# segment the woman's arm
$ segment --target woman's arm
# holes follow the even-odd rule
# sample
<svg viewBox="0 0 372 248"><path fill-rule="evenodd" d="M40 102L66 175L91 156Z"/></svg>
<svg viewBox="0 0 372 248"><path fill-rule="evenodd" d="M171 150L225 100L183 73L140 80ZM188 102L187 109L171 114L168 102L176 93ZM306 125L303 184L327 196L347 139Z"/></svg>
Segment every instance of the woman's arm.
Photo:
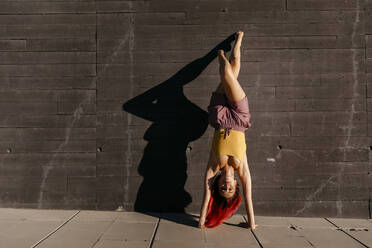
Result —
<svg viewBox="0 0 372 248"><path fill-rule="evenodd" d="M211 150L208 163L206 169L203 182L204 186L204 191L202 205L200 211L199 228L204 228L205 221L207 212L208 210L208 206L211 194L211 192L210 185L211 187L210 181L216 173L213 170L213 166L215 162L212 149Z"/></svg>
<svg viewBox="0 0 372 248"><path fill-rule="evenodd" d="M255 224L252 197L252 188L251 177L248 165L247 158L246 154L245 154L243 162L240 167L238 171L238 173L240 180L242 184L246 210L248 221L249 227L253 229L258 225Z"/></svg>

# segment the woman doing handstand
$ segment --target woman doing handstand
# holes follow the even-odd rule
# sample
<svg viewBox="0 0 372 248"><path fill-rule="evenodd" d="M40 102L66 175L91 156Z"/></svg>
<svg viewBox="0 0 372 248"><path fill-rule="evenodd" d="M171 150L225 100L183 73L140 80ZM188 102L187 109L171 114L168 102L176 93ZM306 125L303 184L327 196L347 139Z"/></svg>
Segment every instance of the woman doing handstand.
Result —
<svg viewBox="0 0 372 248"><path fill-rule="evenodd" d="M226 58L223 50L218 50L219 70L221 81L216 90L212 94L208 108L209 118L209 122L215 129L212 145L204 178L204 193L203 200L200 212L199 227L203 228L207 227L211 228L220 224L235 213L242 199L238 183L234 177L234 171L236 170L242 184L243 192L248 220L248 224L249 228L254 229L259 225L255 225L252 200L251 179L246 153L245 130L251 126L249 109L247 96L237 80L240 69L240 49L243 36L243 32L240 31L236 33L235 43L228 61Z"/></svg>

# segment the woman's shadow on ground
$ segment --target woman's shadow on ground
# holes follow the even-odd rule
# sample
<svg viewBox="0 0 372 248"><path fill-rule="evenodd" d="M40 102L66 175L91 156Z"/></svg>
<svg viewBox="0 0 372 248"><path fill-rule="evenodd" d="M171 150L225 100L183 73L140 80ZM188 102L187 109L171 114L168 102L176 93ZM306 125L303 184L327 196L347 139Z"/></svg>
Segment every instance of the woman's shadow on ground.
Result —
<svg viewBox="0 0 372 248"><path fill-rule="evenodd" d="M169 79L124 103L123 108L126 111L137 116L153 122L151 126L147 129L144 135L144 139L148 142L144 150L142 159L138 167L139 174L144 178L138 190L136 200L134 206L135 211L155 214L159 213L172 212L185 213L185 207L192 202L191 195L185 191L184 187L187 177L187 162L186 151L189 142L200 138L204 133L208 126L208 113L187 99L183 93L183 86L197 78L208 65L212 61L217 57L217 50L220 49L227 51L231 50L231 43L235 38L233 33L225 40L219 44L204 56L193 61L184 67Z"/></svg>

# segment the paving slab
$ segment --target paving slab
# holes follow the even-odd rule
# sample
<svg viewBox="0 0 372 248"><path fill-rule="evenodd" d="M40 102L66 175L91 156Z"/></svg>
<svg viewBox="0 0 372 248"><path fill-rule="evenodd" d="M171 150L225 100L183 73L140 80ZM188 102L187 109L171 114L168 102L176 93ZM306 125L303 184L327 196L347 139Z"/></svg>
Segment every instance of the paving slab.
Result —
<svg viewBox="0 0 372 248"><path fill-rule="evenodd" d="M155 231L156 226L160 218L148 214L133 212L117 212L117 217L114 222L101 237L99 241L95 244L94 248L107 248L105 247L114 248L118 247L139 248L145 248L149 247Z"/></svg>
<svg viewBox="0 0 372 248"><path fill-rule="evenodd" d="M53 247L57 248L62 247L69 247L73 248L84 247L92 247L96 243L97 243L100 237L110 226L115 220L117 216L117 212L109 211L106 212L102 211L80 211L76 216L64 225L54 233L37 245L37 247Z"/></svg>
<svg viewBox="0 0 372 248"><path fill-rule="evenodd" d="M213 243L206 243L205 246L205 248L242 248L253 247L257 247L255 246L251 246L244 244L231 244L223 243L219 244Z"/></svg>
<svg viewBox="0 0 372 248"><path fill-rule="evenodd" d="M349 247L358 248L363 248L365 247L350 237L344 234L342 231L331 228L324 229L314 228L305 228L298 229L298 232L304 236L314 247L325 248L351 248Z"/></svg>
<svg viewBox="0 0 372 248"><path fill-rule="evenodd" d="M17 221L16 225L11 225L11 228L8 229L1 232L0 237L0 247L30 247L36 243L41 239L57 228L63 222L57 221L45 221L26 220L22 221Z"/></svg>
<svg viewBox="0 0 372 248"><path fill-rule="evenodd" d="M339 227L345 229L367 229L372 230L372 222L368 219L363 219L345 218L326 218L330 221Z"/></svg>
<svg viewBox="0 0 372 248"><path fill-rule="evenodd" d="M114 222L105 232L102 236L102 239L120 240L127 241L142 241L150 243L155 229L155 223L134 223L118 222Z"/></svg>
<svg viewBox="0 0 372 248"><path fill-rule="evenodd" d="M349 218L351 219L339 218L326 218L330 221L336 225L337 227L342 228L342 230L363 244L368 247L372 247L372 222L368 219L355 219Z"/></svg>
<svg viewBox="0 0 372 248"><path fill-rule="evenodd" d="M92 247L97 248L147 248L149 247L149 243L148 242L138 241L129 241L115 240L101 239Z"/></svg>
<svg viewBox="0 0 372 248"><path fill-rule="evenodd" d="M116 220L121 212L111 211L101 211L85 210L81 210L73 219L73 221L112 221Z"/></svg>
<svg viewBox="0 0 372 248"><path fill-rule="evenodd" d="M165 214L161 216L158 229L154 240L153 247L231 247L259 247L259 246L252 233L244 224L246 223L242 215L234 215L219 226L215 228L200 229L197 227L199 219L197 214L193 213L189 214Z"/></svg>
<svg viewBox="0 0 372 248"><path fill-rule="evenodd" d="M162 221L163 219L163 223L176 223L186 225L193 227L197 227L199 222L199 213L163 213L159 215L159 217Z"/></svg>
<svg viewBox="0 0 372 248"><path fill-rule="evenodd" d="M216 247L221 246L219 247L238 246L246 246L254 248L255 247L259 248L259 245L250 229L247 229L246 222L242 215L233 215L232 217L225 221L219 226L212 228L204 229L206 240L208 247Z"/></svg>
<svg viewBox="0 0 372 248"><path fill-rule="evenodd" d="M9 248L16 247L16 248L23 247L31 247L56 229L77 212L77 210L51 210L29 209L20 209L2 208L0 212L0 247L5 247Z"/></svg>
<svg viewBox="0 0 372 248"><path fill-rule="evenodd" d="M135 212L119 212L118 216L117 221L121 221L129 223L157 223L159 219L158 215L155 216L155 215L148 214Z"/></svg>
<svg viewBox="0 0 372 248"><path fill-rule="evenodd" d="M285 219L292 225L292 229L296 230L303 235L306 240L316 247L332 248L353 247L365 247L339 230L327 220L323 218L294 217L286 217Z"/></svg>
<svg viewBox="0 0 372 248"><path fill-rule="evenodd" d="M152 247L164 248L173 247L178 247L182 248L195 247L195 248L204 247L205 240L204 239L203 231L197 227L199 219L197 214L189 213L164 213L160 215L160 219L159 223Z"/></svg>
<svg viewBox="0 0 372 248"><path fill-rule="evenodd" d="M86 210L81 210L78 215L74 217L74 221L86 220L105 221L115 221L113 220L120 221L140 223L155 223L158 221L158 217L154 216L154 214L148 213L150 214L135 212L113 211L106 211Z"/></svg>
<svg viewBox="0 0 372 248"><path fill-rule="evenodd" d="M321 218L266 216L256 216L256 222L259 226L254 230L247 229L246 216L236 214L216 228L199 229L197 226L199 221L198 213L145 213L129 212L82 210L13 209L9 208L0 209L0 247L19 247L86 248L116 248L120 247L135 248L143 248L147 247L160 248L174 247L181 248L224 248L261 247L265 248L312 247L340 248L347 247L372 247L371 237L372 219Z"/></svg>
<svg viewBox="0 0 372 248"><path fill-rule="evenodd" d="M62 231L57 231L58 236L53 236L53 235L35 247L39 248L40 247L45 248L49 247L58 248L66 247L73 248L82 248L93 247L93 245L99 241L100 233L78 230L80 231L74 230L66 230Z"/></svg>
<svg viewBox="0 0 372 248"><path fill-rule="evenodd" d="M2 235L12 229L14 229L15 225L16 227L19 221L12 220L0 219L0 235Z"/></svg>
<svg viewBox="0 0 372 248"><path fill-rule="evenodd" d="M321 228L319 229L328 228L332 228L335 226L330 223L330 222L323 218L311 217L285 217L287 223L294 226L301 228L305 228L303 227L310 228Z"/></svg>
<svg viewBox="0 0 372 248"><path fill-rule="evenodd" d="M313 247L309 241L301 234L296 230L292 228L289 221L284 217L274 217L260 216L256 216L255 221L259 226L253 231L261 244L265 248L275 248L294 247L298 248L307 247Z"/></svg>
<svg viewBox="0 0 372 248"><path fill-rule="evenodd" d="M184 215L180 214L178 215L172 214L174 215L163 215L160 220L159 224L155 238L155 241L172 241L176 242L183 241L185 242L190 241L204 243L204 238L203 231L197 227L197 223L196 217L194 219L188 215Z"/></svg>
<svg viewBox="0 0 372 248"><path fill-rule="evenodd" d="M187 241L183 240L184 241L168 240L155 240L152 246L152 248L205 248L205 246L204 242L197 241L193 241L191 240Z"/></svg>
<svg viewBox="0 0 372 248"><path fill-rule="evenodd" d="M288 217L274 216L255 216L255 221L260 227L261 225L268 226L281 226L281 227L290 225L290 223L287 218ZM245 215L243 215L246 220L247 220L247 216Z"/></svg>
<svg viewBox="0 0 372 248"><path fill-rule="evenodd" d="M155 217L140 213L107 211L94 211L89 210L85 211L81 211L71 220L62 227L55 233L49 237L38 246L36 247L77 247L82 248L87 247L104 247L117 246L125 247L129 246L136 247L148 247L152 239L153 234L158 221Z"/></svg>

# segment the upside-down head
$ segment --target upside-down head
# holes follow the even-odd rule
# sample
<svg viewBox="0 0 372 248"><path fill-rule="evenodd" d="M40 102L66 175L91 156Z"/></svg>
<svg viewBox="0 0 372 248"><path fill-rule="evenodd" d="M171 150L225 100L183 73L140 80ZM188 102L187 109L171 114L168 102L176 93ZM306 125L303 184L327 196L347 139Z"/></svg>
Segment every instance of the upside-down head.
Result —
<svg viewBox="0 0 372 248"><path fill-rule="evenodd" d="M237 210L242 200L240 193L239 185L235 179L226 179L225 175L218 174L211 185L211 197L209 202L208 207L205 225L206 227L211 228L215 227L221 224L225 220L233 215Z"/></svg>

